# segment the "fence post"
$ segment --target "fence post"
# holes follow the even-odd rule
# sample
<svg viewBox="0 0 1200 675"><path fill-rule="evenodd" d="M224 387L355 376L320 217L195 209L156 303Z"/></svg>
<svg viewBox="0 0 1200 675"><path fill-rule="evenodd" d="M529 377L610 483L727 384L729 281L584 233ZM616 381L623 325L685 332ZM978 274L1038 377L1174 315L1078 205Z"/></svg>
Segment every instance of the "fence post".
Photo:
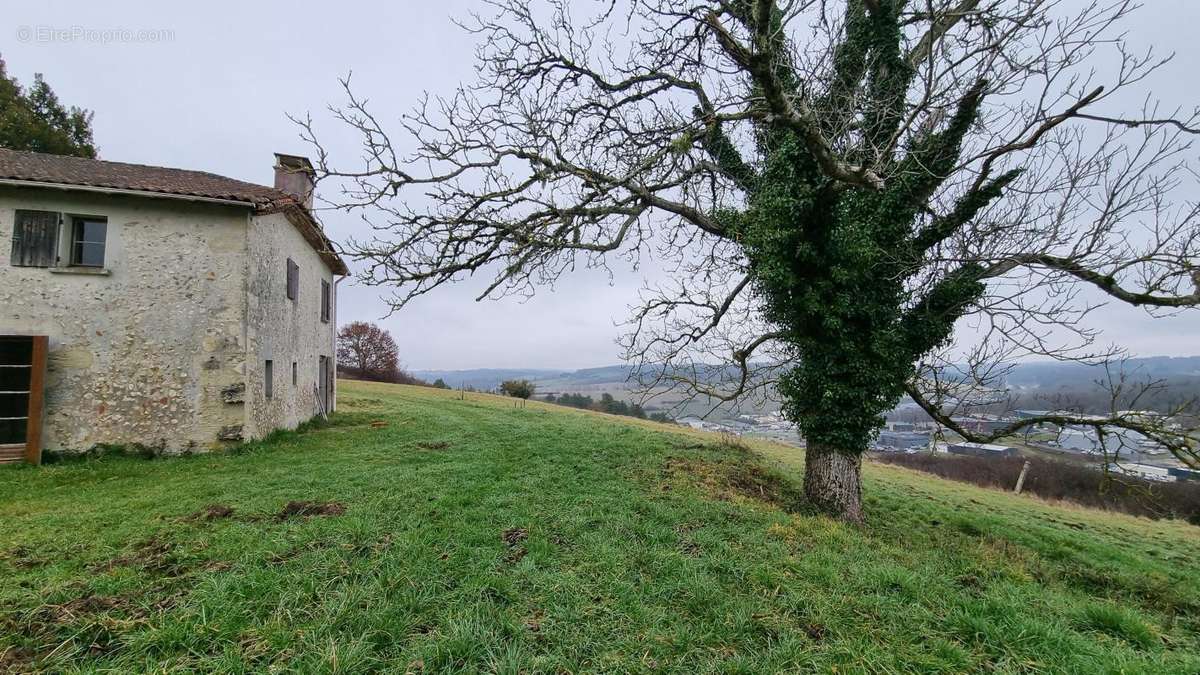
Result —
<svg viewBox="0 0 1200 675"><path fill-rule="evenodd" d="M1027 459L1024 463L1020 473L1013 493L1019 495L1022 491L1024 482L1028 471L1030 467L1030 463Z"/></svg>

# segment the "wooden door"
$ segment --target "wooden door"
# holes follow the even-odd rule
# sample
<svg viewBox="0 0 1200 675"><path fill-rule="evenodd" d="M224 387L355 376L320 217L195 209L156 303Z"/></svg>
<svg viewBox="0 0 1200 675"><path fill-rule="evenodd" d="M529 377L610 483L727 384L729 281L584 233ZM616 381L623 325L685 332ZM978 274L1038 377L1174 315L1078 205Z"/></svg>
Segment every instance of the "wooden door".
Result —
<svg viewBox="0 0 1200 675"><path fill-rule="evenodd" d="M0 336L0 462L26 461L35 464L40 464L42 451L41 437L44 401L44 387L48 338L44 336Z"/></svg>
<svg viewBox="0 0 1200 675"><path fill-rule="evenodd" d="M329 411L328 401L329 403L328 390L329 385L328 368L328 357L321 355L318 361L318 403L321 414L327 414Z"/></svg>

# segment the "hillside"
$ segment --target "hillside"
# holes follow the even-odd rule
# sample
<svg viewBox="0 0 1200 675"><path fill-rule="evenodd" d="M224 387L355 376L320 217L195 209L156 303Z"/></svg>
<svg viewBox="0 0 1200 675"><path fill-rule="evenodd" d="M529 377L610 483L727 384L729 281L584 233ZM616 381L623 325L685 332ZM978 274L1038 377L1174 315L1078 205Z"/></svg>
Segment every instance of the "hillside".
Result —
<svg viewBox="0 0 1200 675"><path fill-rule="evenodd" d="M1104 367L1075 363L1045 362L1028 362L1015 365L1006 382L1016 400L1017 407L1045 408L1060 405L1080 405L1097 412L1105 410L1112 402L1107 388L1097 386L1097 382L1108 380ZM505 379L527 379L535 383L541 392L599 394L608 392L621 399L640 399L640 394L633 392L629 380L632 370L626 364L569 371L526 369L418 370L413 374L430 382L440 378L453 387L466 386L485 391L495 390ZM1136 401L1122 401L1121 405L1132 405L1167 410L1174 409L1179 403L1200 396L1200 357L1146 357L1129 359L1124 365L1130 383L1152 381L1164 383L1166 389L1141 395ZM739 411L761 412L778 410L778 403L747 402L742 410L735 412L727 407L719 409L712 418L734 417ZM678 394L666 394L649 399L650 408L672 408L681 401ZM713 401L699 401L677 411L679 415L707 413L712 407ZM709 366L712 377L732 375L718 366Z"/></svg>
<svg viewBox="0 0 1200 675"><path fill-rule="evenodd" d="M1194 673L1200 671L1200 528L1048 504L874 464L866 468L868 526L855 528L805 514L798 490L802 458L795 449L760 442L747 449L698 432L529 402L524 408L497 397L390 385L342 383L339 414L323 427L282 434L236 453L161 460L116 457L0 471L0 669L235 672L286 669L308 672L780 672L1061 672Z"/></svg>
<svg viewBox="0 0 1200 675"><path fill-rule="evenodd" d="M528 368L448 370L415 370L412 374L430 381L440 378L455 387L463 385L484 389L495 389L503 380L521 378L565 388L604 385L620 386L626 383L631 373L631 367L626 365L607 366L567 371ZM1048 388L1065 385L1074 388L1089 386L1106 377L1104 367L1071 362L1028 362L1016 365L1008 379L1009 386L1025 388ZM1165 379L1200 378L1200 356L1184 357L1160 357L1131 358L1123 365L1135 379ZM712 365L713 372L719 372L719 368Z"/></svg>

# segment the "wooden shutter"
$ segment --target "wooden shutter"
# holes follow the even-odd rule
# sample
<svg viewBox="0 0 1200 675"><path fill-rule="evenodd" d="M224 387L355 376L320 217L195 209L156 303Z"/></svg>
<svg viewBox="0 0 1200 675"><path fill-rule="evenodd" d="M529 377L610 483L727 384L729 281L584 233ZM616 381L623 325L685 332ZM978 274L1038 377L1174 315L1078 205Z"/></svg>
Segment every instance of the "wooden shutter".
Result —
<svg viewBox="0 0 1200 675"><path fill-rule="evenodd" d="M330 318L331 301L330 294L330 285L328 281L322 280L321 293L321 322L329 322Z"/></svg>
<svg viewBox="0 0 1200 675"><path fill-rule="evenodd" d="M11 259L12 266L49 267L56 265L57 259L60 214L56 212L25 210L15 210Z"/></svg>
<svg viewBox="0 0 1200 675"><path fill-rule="evenodd" d="M298 266L290 257L287 261L287 298L294 301L298 296Z"/></svg>

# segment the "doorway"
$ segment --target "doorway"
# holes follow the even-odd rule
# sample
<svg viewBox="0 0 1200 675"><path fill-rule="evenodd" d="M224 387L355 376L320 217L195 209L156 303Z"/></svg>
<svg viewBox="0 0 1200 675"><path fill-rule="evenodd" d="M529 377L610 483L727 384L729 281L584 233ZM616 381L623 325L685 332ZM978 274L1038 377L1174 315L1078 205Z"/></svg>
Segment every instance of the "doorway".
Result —
<svg viewBox="0 0 1200 675"><path fill-rule="evenodd" d="M318 360L318 399L319 413L326 416L330 411L329 403L330 399L329 394L329 384L328 357L321 355Z"/></svg>
<svg viewBox="0 0 1200 675"><path fill-rule="evenodd" d="M41 439L46 359L48 342L47 336L6 336L0 336L0 463L25 461L35 464L40 463L42 446Z"/></svg>

